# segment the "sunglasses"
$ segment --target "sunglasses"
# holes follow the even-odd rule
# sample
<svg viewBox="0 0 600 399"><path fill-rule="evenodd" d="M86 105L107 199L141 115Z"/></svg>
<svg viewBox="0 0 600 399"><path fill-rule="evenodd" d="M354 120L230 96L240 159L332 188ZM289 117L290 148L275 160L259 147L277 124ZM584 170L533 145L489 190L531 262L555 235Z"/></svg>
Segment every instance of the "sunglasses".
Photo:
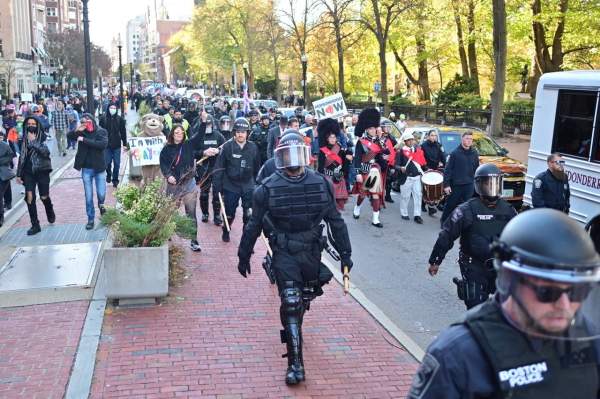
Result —
<svg viewBox="0 0 600 399"><path fill-rule="evenodd" d="M521 279L521 283L531 289L540 303L553 303L559 300L563 294L567 294L570 301L578 303L584 301L592 290L591 284L584 284L572 285L566 288L560 288L555 286L539 285L533 283L525 279Z"/></svg>
<svg viewBox="0 0 600 399"><path fill-rule="evenodd" d="M565 165L566 163L566 161L562 160L558 161L554 161L552 162L558 165Z"/></svg>

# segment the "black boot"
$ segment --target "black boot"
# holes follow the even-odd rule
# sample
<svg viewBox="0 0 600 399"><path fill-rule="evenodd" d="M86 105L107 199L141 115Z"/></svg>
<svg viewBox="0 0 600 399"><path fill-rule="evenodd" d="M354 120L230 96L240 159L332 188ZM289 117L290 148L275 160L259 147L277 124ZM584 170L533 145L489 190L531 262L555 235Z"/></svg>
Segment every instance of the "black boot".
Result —
<svg viewBox="0 0 600 399"><path fill-rule="evenodd" d="M41 230L38 218L37 209L35 201L33 201L32 204L27 204L29 214L32 227L27 231L27 235L34 235L40 232Z"/></svg>
<svg viewBox="0 0 600 399"><path fill-rule="evenodd" d="M46 213L48 222L51 224L55 223L56 219L56 217L51 199L49 197L45 199L42 199L42 202L45 208Z"/></svg>
<svg viewBox="0 0 600 399"><path fill-rule="evenodd" d="M229 231L228 231L226 226L224 224L222 227L222 241L225 242L230 242L230 238Z"/></svg>
<svg viewBox="0 0 600 399"><path fill-rule="evenodd" d="M214 225L219 226L221 226L223 223L222 217L217 213L215 213L214 215L213 222L214 220Z"/></svg>
<svg viewBox="0 0 600 399"><path fill-rule="evenodd" d="M287 324L284 331L286 341L287 351L286 357L288 358L288 369L287 367L285 382L289 385L295 385L305 380L305 372L303 363L302 348L302 336L300 326L297 324Z"/></svg>

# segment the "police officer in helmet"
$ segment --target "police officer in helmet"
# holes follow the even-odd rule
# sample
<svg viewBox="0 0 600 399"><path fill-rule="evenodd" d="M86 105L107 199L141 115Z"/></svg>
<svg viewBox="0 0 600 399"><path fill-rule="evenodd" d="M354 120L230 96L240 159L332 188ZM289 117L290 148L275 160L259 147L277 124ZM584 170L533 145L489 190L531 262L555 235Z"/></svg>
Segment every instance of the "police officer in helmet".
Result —
<svg viewBox="0 0 600 399"><path fill-rule="evenodd" d="M267 154L268 140L268 136L270 128L270 120L268 114L263 114L260 118L260 124L256 125L252 131L248 140L254 142L258 147L261 158L261 166L265 163L268 158Z"/></svg>
<svg viewBox="0 0 600 399"><path fill-rule="evenodd" d="M515 209L507 202L500 198L502 191L502 173L497 166L490 164L483 164L477 168L474 176L475 184L475 191L479 195L458 206L444 223L429 259L429 274L433 276L437 274L440 265L446 254L452 247L455 240L460 237L459 263L462 279L454 278L454 282L457 286L458 297L465 302L467 310L487 300L489 295L495 293L495 283L496 273L492 265L492 254L489 246L500 234L505 226L516 214Z"/></svg>
<svg viewBox="0 0 600 399"><path fill-rule="evenodd" d="M350 242L346 226L335 204L333 188L324 176L307 167L310 163L310 148L305 144L304 139L297 131L288 130L282 137L274 153L277 171L265 180L254 191L252 216L243 233L238 252L240 273L245 277L250 273L250 259L254 245L263 228L270 232L273 254L272 268L274 272L281 301L280 316L283 327L281 334L282 343L286 343L288 364L285 380L290 386L305 380L302 352L302 324L304 312L315 297L323 293L321 287L331 279L332 274L321 262L321 252L325 247L322 220L329 224L332 237L339 252L343 266L352 267Z"/></svg>
<svg viewBox="0 0 600 399"><path fill-rule="evenodd" d="M251 210L252 195L255 185L255 180L260 168L260 157L257 146L247 140L250 128L248 121L241 117L236 119L233 125L233 139L226 142L221 148L214 168L213 191L214 195L222 194L228 225L232 225L238 205L241 199L243 211L243 223L246 224L250 218ZM227 242L231 241L226 223L223 227L222 241Z"/></svg>
<svg viewBox="0 0 600 399"><path fill-rule="evenodd" d="M232 119L228 116L225 115L220 117L219 122L219 131L226 141L232 138L231 130L232 126L231 120Z"/></svg>
<svg viewBox="0 0 600 399"><path fill-rule="evenodd" d="M497 284L498 291L494 297L466 314L465 320L448 328L431 344L420 368L413 380L409 398L435 399L482 398L567 398L572 399L600 397L599 371L600 351L600 258L591 240L579 224L559 211L551 209L535 209L521 214L508 223L497 242L493 244L494 266L498 273Z"/></svg>

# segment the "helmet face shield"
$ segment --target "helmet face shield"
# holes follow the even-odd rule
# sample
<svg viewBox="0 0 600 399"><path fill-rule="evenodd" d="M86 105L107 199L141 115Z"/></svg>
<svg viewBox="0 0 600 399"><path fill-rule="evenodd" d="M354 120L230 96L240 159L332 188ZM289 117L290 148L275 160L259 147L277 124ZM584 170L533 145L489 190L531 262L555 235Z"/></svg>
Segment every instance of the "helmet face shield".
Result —
<svg viewBox="0 0 600 399"><path fill-rule="evenodd" d="M498 198L502 196L503 179L503 175L492 175L488 176L477 177L475 180L475 190L477 194L485 198Z"/></svg>
<svg viewBox="0 0 600 399"><path fill-rule="evenodd" d="M277 169L291 168L308 166L310 163L310 148L303 143L293 143L281 145L274 151L275 164Z"/></svg>

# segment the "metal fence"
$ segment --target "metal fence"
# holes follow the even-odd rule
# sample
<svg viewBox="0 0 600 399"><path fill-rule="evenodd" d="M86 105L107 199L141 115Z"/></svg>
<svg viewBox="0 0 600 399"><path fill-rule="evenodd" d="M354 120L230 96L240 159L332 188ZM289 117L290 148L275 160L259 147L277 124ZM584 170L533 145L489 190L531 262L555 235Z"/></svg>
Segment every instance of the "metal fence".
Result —
<svg viewBox="0 0 600 399"><path fill-rule="evenodd" d="M440 124L444 125L477 127L485 130L488 126L491 120L491 110L485 110L461 109L432 106L404 105L391 105L390 109L395 113L397 117L401 114L405 114L409 120L426 122ZM531 134L533 119L533 113L523 112L525 113L504 112L503 121L503 130L507 133L514 133ZM358 111L369 106L375 106L375 103L346 103L348 109ZM376 104L381 107L383 104Z"/></svg>

